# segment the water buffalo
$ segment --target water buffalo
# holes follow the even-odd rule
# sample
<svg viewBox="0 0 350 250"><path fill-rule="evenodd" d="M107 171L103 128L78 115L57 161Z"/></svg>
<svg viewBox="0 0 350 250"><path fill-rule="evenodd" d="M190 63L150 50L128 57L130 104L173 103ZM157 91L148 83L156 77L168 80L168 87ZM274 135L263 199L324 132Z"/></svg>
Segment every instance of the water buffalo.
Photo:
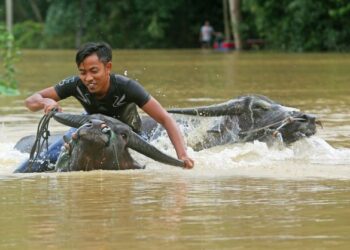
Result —
<svg viewBox="0 0 350 250"><path fill-rule="evenodd" d="M134 133L129 126L113 118L99 114L89 115L76 115L64 113L53 113L54 119L63 124L74 128L78 128L72 135L71 139L65 138L66 142L55 165L55 171L78 171L82 170L86 171L98 169L111 170L139 169L144 167L137 163L131 156L127 149L130 148L146 156L163 163L175 166L183 167L183 162L165 154L141 138L138 134ZM29 137L20 141L15 147L22 151L29 144L33 145L33 139ZM26 168L22 170L16 170L16 172L40 172L44 170L37 168L33 170Z"/></svg>
<svg viewBox="0 0 350 250"><path fill-rule="evenodd" d="M101 114L87 115L75 115L60 113L55 113L54 118L61 123L73 127L79 127L77 131L73 134L70 142L66 145L66 149L62 151L56 165L56 169L65 169L70 171L99 169L112 170L139 169L144 168L133 159L128 152L128 147L159 162L175 166L183 167L183 162L165 154L141 138L138 134L134 133L129 126L113 118Z"/></svg>
<svg viewBox="0 0 350 250"><path fill-rule="evenodd" d="M264 96L258 95L249 95L232 99L226 102L209 106L190 108L169 109L168 113L179 114L195 117L210 117L210 121L206 125L204 134L200 135L196 134L197 140L188 140L191 147L198 151L202 149L224 144L240 142L245 142L257 140L269 143L270 144L276 141L284 143L286 145L290 144L302 138L308 137L316 133L316 124L320 124L314 115L306 114L297 109L284 106L275 102ZM204 125L197 120L193 119L180 118L179 123L183 124L185 132L189 137L192 133ZM143 118L143 130L147 132L149 140L155 137L155 134L159 133L159 126L155 130L156 124L149 118Z"/></svg>

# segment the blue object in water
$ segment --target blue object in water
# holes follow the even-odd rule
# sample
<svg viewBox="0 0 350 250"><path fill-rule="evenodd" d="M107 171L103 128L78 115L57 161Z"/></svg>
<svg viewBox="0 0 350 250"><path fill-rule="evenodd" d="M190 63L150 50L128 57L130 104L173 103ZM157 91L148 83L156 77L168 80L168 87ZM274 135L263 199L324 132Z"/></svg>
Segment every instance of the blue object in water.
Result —
<svg viewBox="0 0 350 250"><path fill-rule="evenodd" d="M64 142L63 138L61 138L53 143L49 146L47 151L41 153L40 155L31 166L31 168L29 171L29 159L21 163L14 172L16 173L37 172L42 172L50 170L50 164L55 164L57 160ZM65 136L69 138L71 138L72 134L77 130L76 128L72 128L66 132Z"/></svg>

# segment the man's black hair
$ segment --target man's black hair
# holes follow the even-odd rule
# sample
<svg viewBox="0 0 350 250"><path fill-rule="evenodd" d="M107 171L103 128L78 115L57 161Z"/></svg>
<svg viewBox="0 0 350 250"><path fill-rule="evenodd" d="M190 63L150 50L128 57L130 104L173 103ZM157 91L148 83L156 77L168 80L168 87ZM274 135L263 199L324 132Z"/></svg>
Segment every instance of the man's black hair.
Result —
<svg viewBox="0 0 350 250"><path fill-rule="evenodd" d="M106 63L111 61L112 59L112 50L109 44L102 42L97 43L93 42L89 42L82 45L79 49L76 55L76 63L78 67L82 62L83 62L85 58L95 53L98 57L101 62Z"/></svg>

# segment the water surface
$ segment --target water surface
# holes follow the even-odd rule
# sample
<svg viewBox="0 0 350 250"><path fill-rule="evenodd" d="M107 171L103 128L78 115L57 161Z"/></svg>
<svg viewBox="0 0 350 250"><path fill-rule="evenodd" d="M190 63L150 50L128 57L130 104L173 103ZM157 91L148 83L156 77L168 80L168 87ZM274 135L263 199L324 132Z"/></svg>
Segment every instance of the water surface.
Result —
<svg viewBox="0 0 350 250"><path fill-rule="evenodd" d="M350 116L348 110L350 103L350 54L288 54L266 53L220 53L196 50L144 50L121 51L115 50L113 70L138 80L166 107L183 107L212 104L250 93L263 94L287 106L291 106L316 115L324 123L316 135L285 148L268 148L266 144L258 142L223 146L196 152L190 148L189 152L196 162L194 170L184 170L160 164L137 154L133 156L148 167L142 171L102 171L67 173L11 174L17 165L28 156L13 149L15 142L24 135L35 133L36 127L42 113L30 113L23 106L24 98L42 88L53 85L67 76L78 74L74 62L74 51L23 51L23 56L18 68L21 96L15 97L0 97L0 249L205 249L347 249L350 245L350 206ZM65 112L82 112L76 100L65 100L62 105ZM168 153L175 155L166 136L156 142L156 146ZM65 127L53 122L50 127L52 131L66 131Z"/></svg>

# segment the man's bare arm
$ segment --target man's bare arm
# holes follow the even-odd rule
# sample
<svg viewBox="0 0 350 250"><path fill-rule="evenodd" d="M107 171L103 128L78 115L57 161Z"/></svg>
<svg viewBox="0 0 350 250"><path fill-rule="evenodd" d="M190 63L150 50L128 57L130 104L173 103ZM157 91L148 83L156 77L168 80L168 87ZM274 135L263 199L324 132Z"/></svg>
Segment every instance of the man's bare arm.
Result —
<svg viewBox="0 0 350 250"><path fill-rule="evenodd" d="M159 102L152 97L151 98L142 108L142 109L165 128L172 143L176 151L178 158L184 161L185 165L185 168L191 168L194 166L194 162L187 154L187 153L183 137L175 121L168 113L159 103Z"/></svg>
<svg viewBox="0 0 350 250"><path fill-rule="evenodd" d="M45 113L51 112L50 111L55 108L59 110L57 111L62 111L61 107L59 106L58 102L60 99L55 90L53 87L49 87L38 92L29 97L25 100L25 106L31 111L36 111L41 110L43 109Z"/></svg>

